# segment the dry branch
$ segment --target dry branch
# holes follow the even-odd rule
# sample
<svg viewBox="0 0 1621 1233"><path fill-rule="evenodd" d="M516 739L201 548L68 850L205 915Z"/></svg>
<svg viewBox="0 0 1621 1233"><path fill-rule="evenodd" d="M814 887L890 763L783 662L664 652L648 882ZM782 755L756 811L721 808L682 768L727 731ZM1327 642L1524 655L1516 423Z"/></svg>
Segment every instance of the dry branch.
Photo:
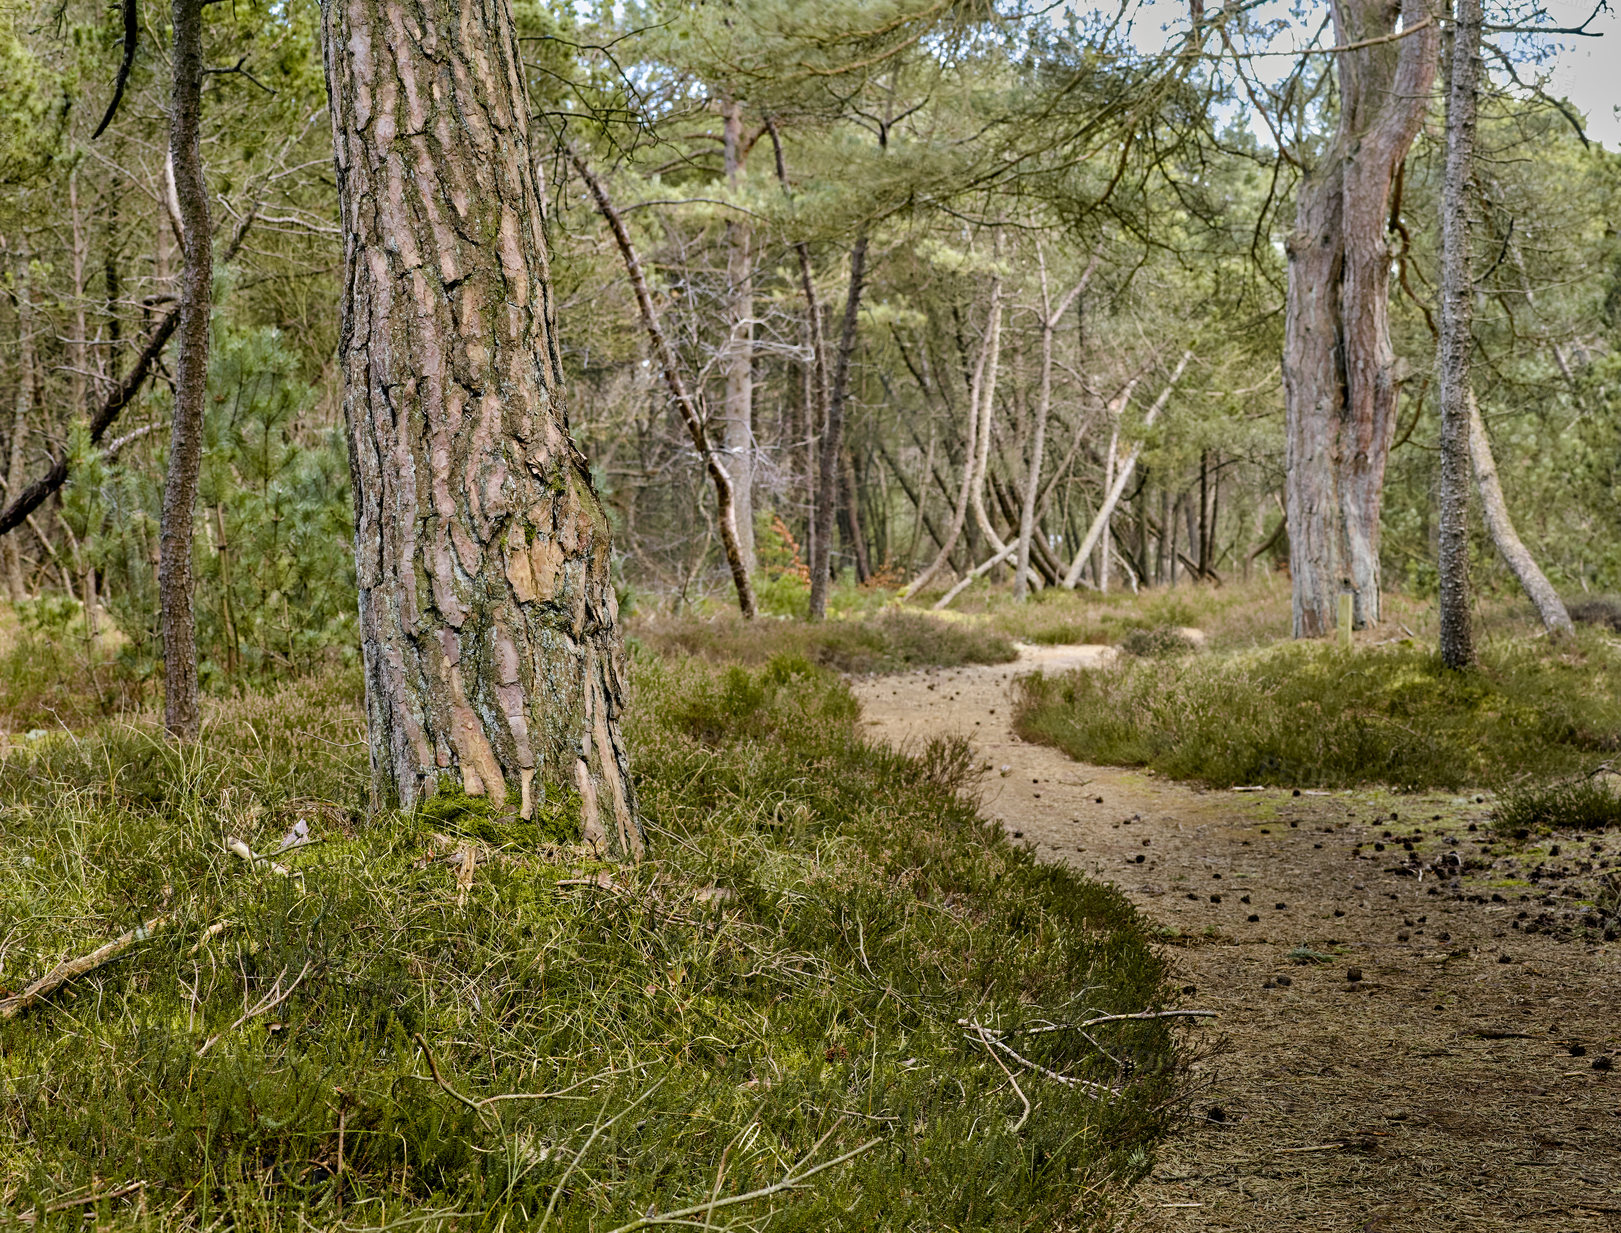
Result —
<svg viewBox="0 0 1621 1233"><path fill-rule="evenodd" d="M173 922L173 914L162 913L84 956L63 962L19 993L0 1001L0 1020L15 1017L68 981L95 970L110 961L136 942L144 939Z"/></svg>

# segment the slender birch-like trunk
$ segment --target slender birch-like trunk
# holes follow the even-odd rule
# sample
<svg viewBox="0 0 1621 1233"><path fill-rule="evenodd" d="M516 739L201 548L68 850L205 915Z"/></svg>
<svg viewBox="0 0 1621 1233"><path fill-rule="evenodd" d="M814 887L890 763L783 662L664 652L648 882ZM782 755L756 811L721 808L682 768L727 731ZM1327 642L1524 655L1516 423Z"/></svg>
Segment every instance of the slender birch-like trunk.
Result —
<svg viewBox="0 0 1621 1233"><path fill-rule="evenodd" d="M1442 239L1438 361L1441 408L1441 465L1439 535L1439 638L1442 661L1448 668L1463 669L1474 665L1468 570L1468 521L1470 482L1473 397L1471 383L1473 296L1470 247L1472 236L1469 187L1473 168L1482 17L1480 0L1456 0L1446 117L1446 149L1441 217Z"/></svg>
<svg viewBox="0 0 1621 1233"><path fill-rule="evenodd" d="M510 12L503 0L324 0L323 41L345 244L345 300L340 340L356 509L357 573L374 783L379 797L413 807L445 779L529 818L548 794L578 791L584 839L599 851L635 856L643 850L622 734L623 651L610 564L610 527L585 461L569 436L524 72Z"/></svg>
<svg viewBox="0 0 1621 1233"><path fill-rule="evenodd" d="M1574 627L1565 604L1522 541L1512 521L1498 476L1484 420L1471 390L1468 398L1470 422L1470 455L1486 526L1495 546L1534 605L1547 632L1556 637L1574 637Z"/></svg>
<svg viewBox="0 0 1621 1233"><path fill-rule="evenodd" d="M173 33L169 157L172 179L172 207L182 247L173 412L169 457L161 512L158 580L165 691L165 728L182 741L196 739L200 725L193 572L193 524L201 458L212 301L212 234L200 146L201 88L204 73L202 31L203 0L172 0Z"/></svg>
<svg viewBox="0 0 1621 1233"><path fill-rule="evenodd" d="M835 510L839 499L844 409L848 391L850 366L856 342L858 317L865 276L868 235L864 230L858 237L850 255L849 282L825 424L820 447L814 546L811 565L811 584L808 616L813 622L825 619L830 580L831 542Z"/></svg>
<svg viewBox="0 0 1621 1233"><path fill-rule="evenodd" d="M741 546L734 485L730 473L711 444L697 405L686 387L676 355L663 330L628 229L607 192L605 184L578 153L571 153L571 160L591 192L619 247L646 331L667 386L689 432L697 454L703 462L716 495L717 509L716 520L743 618L753 620L757 611L751 578Z"/></svg>
<svg viewBox="0 0 1621 1233"><path fill-rule="evenodd" d="M724 418L724 448L732 484L739 546L745 569L752 574L756 566L752 496L754 448L753 415L753 349L754 314L752 229L746 221L731 218L726 224L728 293L727 314L728 337L723 362L725 381ZM734 99L723 105L723 146L724 168L729 186L735 189L743 168L742 108Z"/></svg>
<svg viewBox="0 0 1621 1233"><path fill-rule="evenodd" d="M1288 282L1283 360L1286 400L1286 480L1295 637L1319 637L1334 629L1339 593L1347 586L1353 591L1355 626L1375 625L1380 617L1379 532L1386 464L1393 437L1401 375L1388 333L1388 294L1391 266L1387 228L1392 184L1426 113L1438 57L1439 29L1424 0L1341 0L1333 6L1335 42L1349 47L1337 53L1338 127L1333 139L1299 186L1295 227L1287 242Z"/></svg>
<svg viewBox="0 0 1621 1233"><path fill-rule="evenodd" d="M1069 307L1082 293L1091 280L1100 260L1100 252L1095 252L1079 282L1054 306L1050 300L1044 254L1038 247L1038 259L1042 296L1041 347L1041 369L1038 399L1033 429L1028 473L1023 495L1018 532L1014 587L1014 599L1021 601L1027 598L1031 545L1035 530L1041 472L1044 460L1046 427L1051 411L1055 335L1058 324Z"/></svg>
<svg viewBox="0 0 1621 1233"><path fill-rule="evenodd" d="M18 318L17 385L7 452L6 479L8 497L14 498L25 482L27 462L26 449L35 416L34 400L36 356L31 271L31 251L25 235L18 242L14 271ZM16 537L0 539L0 566L8 598L15 604L28 598L22 565L21 547Z"/></svg>

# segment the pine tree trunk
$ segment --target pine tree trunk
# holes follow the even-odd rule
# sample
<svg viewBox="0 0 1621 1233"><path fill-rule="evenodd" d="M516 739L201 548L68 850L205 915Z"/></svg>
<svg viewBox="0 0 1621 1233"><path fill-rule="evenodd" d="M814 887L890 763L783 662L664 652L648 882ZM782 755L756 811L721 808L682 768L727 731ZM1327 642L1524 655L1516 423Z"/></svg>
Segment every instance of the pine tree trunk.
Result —
<svg viewBox="0 0 1621 1233"><path fill-rule="evenodd" d="M340 340L356 508L356 546L369 732L377 794L411 808L447 778L528 818L548 794L578 791L584 838L598 850L634 855L643 849L620 724L624 670L606 515L568 430L522 64L509 10L501 0L433 0L411 7L394 0L325 0L323 34L346 253L346 291Z"/></svg>
<svg viewBox="0 0 1621 1233"><path fill-rule="evenodd" d="M839 501L844 406L848 391L850 366L856 342L858 316L864 280L868 237L864 231L857 239L850 256L849 282L825 425L819 448L819 466L808 618L815 622L825 618L831 574L831 546L834 517Z"/></svg>
<svg viewBox="0 0 1621 1233"><path fill-rule="evenodd" d="M1470 257L1471 230L1469 187L1473 166L1482 17L1480 0L1456 0L1446 118L1446 149L1441 221L1440 332L1438 355L1441 408L1441 481L1439 527L1439 623L1441 660L1448 668L1463 669L1474 664L1468 574L1468 520L1470 480L1472 314L1474 293Z"/></svg>
<svg viewBox="0 0 1621 1233"><path fill-rule="evenodd" d="M204 0L172 0L173 41L169 155L182 251L171 442L161 515L158 585L165 688L165 728L180 740L195 740L200 724L195 616L193 609L193 523L201 456L212 300L212 234L200 146L201 88L203 76L202 15Z"/></svg>
<svg viewBox="0 0 1621 1233"><path fill-rule="evenodd" d="M1333 141L1299 186L1296 226L1288 241L1288 284L1283 363L1286 398L1286 480L1295 637L1316 637L1333 631L1339 592L1348 585L1354 593L1354 625L1374 625L1380 618L1379 532L1385 470L1394 431L1400 376L1388 329L1389 246L1386 233L1391 186L1424 117L1438 56L1439 34L1423 0L1345 0L1334 7L1336 43L1365 45L1338 53L1339 124Z"/></svg>

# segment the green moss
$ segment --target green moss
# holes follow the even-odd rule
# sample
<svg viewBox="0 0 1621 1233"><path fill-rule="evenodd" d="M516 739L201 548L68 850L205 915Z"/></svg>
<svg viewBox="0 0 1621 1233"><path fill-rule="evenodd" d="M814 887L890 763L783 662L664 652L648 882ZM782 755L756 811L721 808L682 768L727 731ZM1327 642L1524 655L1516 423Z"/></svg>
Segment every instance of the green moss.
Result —
<svg viewBox="0 0 1621 1233"><path fill-rule="evenodd" d="M369 818L359 806L368 776L354 682L315 681L213 707L201 744L181 754L144 724L108 726L46 750L13 752L0 775L0 918L8 922L0 981L12 989L168 905L172 925L0 1030L0 1221L41 1204L142 1179L140 1195L98 1205L99 1224L141 1220L149 1229L375 1227L406 1219L428 1227L532 1227L555 1196L551 1230L599 1229L707 1199L724 1160L723 1197L775 1181L826 1134L815 1161L879 1142L776 1204L773 1230L1101 1228L1171 1122L1182 1054L1164 1022L1023 1036L1020 1050L1043 1066L1124 1088L1108 1100L1030 1075L1030 1119L987 1054L958 1024L968 1017L999 1030L1168 1005L1167 968L1123 895L1015 849L957 791L972 772L950 747L908 758L859 739L851 695L832 674L790 654L751 670L645 658L635 674L628 733L652 851L639 867L606 867L554 846L451 785L412 815ZM277 852L297 879L251 868L223 848L226 829L269 853L302 821L314 843ZM447 860L442 834L478 839L484 851L469 884ZM274 1008L238 1024L244 1010L297 984ZM470 1108L463 1099L562 1091ZM82 1212L63 1208L42 1223L79 1227ZM124 768L147 756L138 793Z"/></svg>

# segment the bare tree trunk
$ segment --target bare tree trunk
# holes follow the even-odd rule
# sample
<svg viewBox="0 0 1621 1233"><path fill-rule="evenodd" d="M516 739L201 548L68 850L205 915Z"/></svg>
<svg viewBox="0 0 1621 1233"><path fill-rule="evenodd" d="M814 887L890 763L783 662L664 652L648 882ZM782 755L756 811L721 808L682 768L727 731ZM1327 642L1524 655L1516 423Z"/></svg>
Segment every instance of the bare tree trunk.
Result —
<svg viewBox="0 0 1621 1233"><path fill-rule="evenodd" d="M1472 420L1471 356L1474 289L1470 261L1471 228L1469 183L1472 178L1482 17L1480 0L1456 0L1446 117L1446 150L1441 217L1440 334L1438 357L1441 409L1441 478L1439 530L1439 639L1442 662L1451 669L1471 668L1475 660L1471 624L1468 563L1468 528L1470 453Z"/></svg>
<svg viewBox="0 0 1621 1233"><path fill-rule="evenodd" d="M169 155L182 247L178 336L170 449L161 514L158 582L165 690L165 728L180 740L196 739L200 723L195 616L193 609L193 523L201 456L212 300L212 235L200 145L201 89L203 76L202 15L204 0L172 0L173 41Z"/></svg>
<svg viewBox="0 0 1621 1233"><path fill-rule="evenodd" d="M501 0L433 0L411 7L394 0L325 0L323 37L345 250L345 302L340 340L356 510L356 547L369 735L376 793L411 808L448 778L529 818L547 793L578 791L584 839L597 850L635 856L643 847L620 724L624 677L608 520L568 426L523 68L509 9Z"/></svg>
<svg viewBox="0 0 1621 1233"><path fill-rule="evenodd" d="M865 583L873 573L864 530L864 520L859 509L859 489L852 451L846 445L842 454L842 481L841 485L844 528L848 534L848 541L855 560L858 582Z"/></svg>
<svg viewBox="0 0 1621 1233"><path fill-rule="evenodd" d="M814 543L808 618L813 621L825 619L830 580L831 544L834 516L839 498L844 406L848 390L850 366L856 342L859 308L864 282L868 237L863 230L851 251L849 282L825 428L820 444L819 468Z"/></svg>
<svg viewBox="0 0 1621 1233"><path fill-rule="evenodd" d="M1339 120L1334 140L1300 185L1295 228L1288 240L1288 289L1283 362L1286 396L1286 462L1295 637L1320 636L1334 629L1338 596L1347 584L1354 593L1354 625L1377 624L1380 612L1379 532L1383 487L1401 377L1388 334L1388 290L1391 261L1386 232L1391 185L1424 117L1438 56L1439 31L1423 0L1343 0L1333 7L1336 43L1360 45L1338 52Z"/></svg>
<svg viewBox="0 0 1621 1233"><path fill-rule="evenodd" d="M14 499L25 481L27 444L35 416L34 400L36 357L35 339L36 319L33 310L31 267L32 254L25 235L20 235L15 262L15 289L18 316L17 387L8 446L6 477L8 499ZM13 604L27 599L20 544L15 536L0 540L0 566L7 594Z"/></svg>
<svg viewBox="0 0 1621 1233"><path fill-rule="evenodd" d="M968 419L963 458L963 476L946 536L936 557L901 593L900 599L909 599L925 587L941 569L947 566L963 532L976 478L979 434L989 428L981 426L980 395L991 350L991 338L988 332L969 381ZM998 309L1000 291L999 283L993 283L991 295L991 310L993 315Z"/></svg>
<svg viewBox="0 0 1621 1233"><path fill-rule="evenodd" d="M587 184L619 247L644 325L663 375L699 456L704 463L716 495L718 528L738 598L740 610L745 619L753 619L757 611L751 580L740 543L734 486L729 472L708 439L701 416L685 385L676 356L662 329L639 260L624 222L606 191L606 186L579 154L571 151L571 162ZM558 383L561 379L561 361L554 362Z"/></svg>
<svg viewBox="0 0 1621 1233"><path fill-rule="evenodd" d="M752 230L746 222L734 219L726 223L728 291L727 316L728 335L725 356L724 448L732 481L738 539L745 569L752 573L756 566L752 496L754 446L753 421L753 364L754 300L752 276ZM730 99L723 106L723 147L725 170L729 185L735 188L742 169L743 145L741 105Z"/></svg>
<svg viewBox="0 0 1621 1233"><path fill-rule="evenodd" d="M1045 435L1051 408L1054 337L1058 323L1072 302L1085 290L1099 262L1101 251L1095 252L1080 281L1053 306L1050 300L1044 254L1038 246L1038 258L1042 295L1041 373L1027 480L1020 512L1013 598L1019 601L1026 599L1032 537L1034 533L1040 477L1044 459Z"/></svg>
<svg viewBox="0 0 1621 1233"><path fill-rule="evenodd" d="M1468 401L1470 424L1470 455L1487 528L1497 549L1536 608L1547 632L1557 637L1574 636L1574 626L1563 601L1527 549L1514 527L1500 483L1484 421L1473 394L1469 390Z"/></svg>
<svg viewBox="0 0 1621 1233"><path fill-rule="evenodd" d="M984 499L987 478L991 432L995 413L995 394L999 368L1003 307L1000 295L1000 285L995 284L992 293L992 306L988 326L988 355L980 392L979 430L976 456L973 460L973 480L970 491L972 509L977 527L997 556L998 561L1007 559L1000 555L1005 545L989 519Z"/></svg>
<svg viewBox="0 0 1621 1233"><path fill-rule="evenodd" d="M1142 449L1141 441L1134 445L1105 494L1102 503L1074 557L1062 585L1067 589L1073 589L1077 585L1086 562L1103 535L1113 511L1130 481ZM1145 432L1151 427L1165 406L1192 357L1192 351L1184 353L1166 385L1144 417L1143 428ZM1120 395L1120 406L1114 415L1117 422L1135 385L1132 381ZM1175 529L1171 533L1171 583L1175 583ZM1165 538L1162 533L1160 554L1162 566L1166 557Z"/></svg>

